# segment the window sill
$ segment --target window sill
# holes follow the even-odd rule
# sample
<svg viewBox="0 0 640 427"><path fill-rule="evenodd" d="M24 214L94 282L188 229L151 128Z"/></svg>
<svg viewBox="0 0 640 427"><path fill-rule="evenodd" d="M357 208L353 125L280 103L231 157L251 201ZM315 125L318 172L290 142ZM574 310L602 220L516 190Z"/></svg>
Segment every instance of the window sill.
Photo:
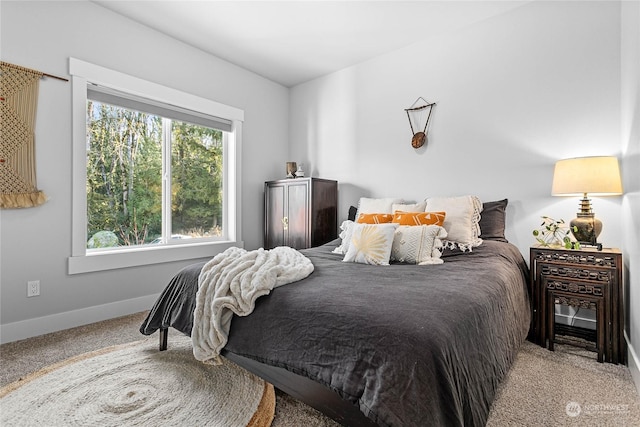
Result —
<svg viewBox="0 0 640 427"><path fill-rule="evenodd" d="M194 243L180 245L176 244L157 247L150 247L134 248L108 252L96 252L81 256L73 256L68 258L68 275L77 274L149 265L169 262L212 257L230 247L235 246L243 247L243 242L228 241L218 242Z"/></svg>

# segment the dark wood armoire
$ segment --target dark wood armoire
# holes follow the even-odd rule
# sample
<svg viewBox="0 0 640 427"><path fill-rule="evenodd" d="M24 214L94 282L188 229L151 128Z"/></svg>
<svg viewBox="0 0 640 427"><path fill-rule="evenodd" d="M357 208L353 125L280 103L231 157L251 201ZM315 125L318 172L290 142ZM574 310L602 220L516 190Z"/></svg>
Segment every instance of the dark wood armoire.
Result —
<svg viewBox="0 0 640 427"><path fill-rule="evenodd" d="M302 249L321 245L337 238L337 181L309 177L279 180L265 182L264 194L265 202L264 248L269 249L279 246L289 246L296 249Z"/></svg>

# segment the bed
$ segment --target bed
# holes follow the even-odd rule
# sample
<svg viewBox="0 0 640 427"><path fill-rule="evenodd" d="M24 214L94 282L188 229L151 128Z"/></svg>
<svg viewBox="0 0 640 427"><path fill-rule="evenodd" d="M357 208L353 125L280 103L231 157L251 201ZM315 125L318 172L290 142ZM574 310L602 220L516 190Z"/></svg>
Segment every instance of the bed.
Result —
<svg viewBox="0 0 640 427"><path fill-rule="evenodd" d="M344 425L410 426L415 425L484 426L499 384L509 369L529 329L528 268L519 250L502 238L487 238L471 251L442 250L442 265L411 265L402 263L380 266L343 262L343 255L333 252L340 243L339 239L318 247L300 251L314 263L315 271L303 280L273 289L270 295L259 298L253 313L245 317L234 316L223 356L264 378L276 387L318 409ZM168 284L139 329L145 336L160 330L161 348L166 346L168 327L190 336L199 274L204 262L183 268Z"/></svg>

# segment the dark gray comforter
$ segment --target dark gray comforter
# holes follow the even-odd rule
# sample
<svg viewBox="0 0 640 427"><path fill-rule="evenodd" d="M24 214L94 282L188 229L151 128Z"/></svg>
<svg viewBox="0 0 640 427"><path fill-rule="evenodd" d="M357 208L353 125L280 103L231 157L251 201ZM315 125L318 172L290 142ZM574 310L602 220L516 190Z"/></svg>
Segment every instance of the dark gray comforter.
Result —
<svg viewBox="0 0 640 427"><path fill-rule="evenodd" d="M331 253L335 243L301 251L314 263L315 271L305 280L274 289L271 294L258 300L254 312L246 317L234 317L226 350L306 376L329 387L360 407L363 413L380 425L406 426L447 425L484 426L498 385L510 367L529 329L530 313L527 292L528 270L520 252L511 244L493 241L486 241L471 253L448 252L444 264L423 266L407 265L374 266L341 262L342 256ZM141 328L143 335L171 326L187 334L191 332L200 263L183 269L166 288Z"/></svg>

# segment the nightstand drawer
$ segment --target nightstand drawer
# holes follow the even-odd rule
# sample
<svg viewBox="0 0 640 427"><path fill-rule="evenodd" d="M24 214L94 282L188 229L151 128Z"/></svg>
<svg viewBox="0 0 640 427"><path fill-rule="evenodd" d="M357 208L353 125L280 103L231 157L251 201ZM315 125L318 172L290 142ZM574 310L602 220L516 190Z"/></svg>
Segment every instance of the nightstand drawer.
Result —
<svg viewBox="0 0 640 427"><path fill-rule="evenodd" d="M540 274L543 276L549 276L564 277L588 280L611 282L612 278L612 272L610 269L604 270L592 268L583 268L565 267L543 263L540 264Z"/></svg>
<svg viewBox="0 0 640 427"><path fill-rule="evenodd" d="M608 283L593 283L589 282L567 281L560 280L553 278L543 278L546 284L544 287L547 289L559 290L567 293L584 294L584 295L603 296L608 293L609 288Z"/></svg>
<svg viewBox="0 0 640 427"><path fill-rule="evenodd" d="M608 254L604 251L618 251L614 249L605 249L602 251L592 251L591 254L584 252L587 250L569 250L535 247L531 249L531 256L540 261L548 261L560 263L566 265L578 264L579 265L588 265L610 267L615 269L619 267L619 263L621 260L619 251L617 254Z"/></svg>

